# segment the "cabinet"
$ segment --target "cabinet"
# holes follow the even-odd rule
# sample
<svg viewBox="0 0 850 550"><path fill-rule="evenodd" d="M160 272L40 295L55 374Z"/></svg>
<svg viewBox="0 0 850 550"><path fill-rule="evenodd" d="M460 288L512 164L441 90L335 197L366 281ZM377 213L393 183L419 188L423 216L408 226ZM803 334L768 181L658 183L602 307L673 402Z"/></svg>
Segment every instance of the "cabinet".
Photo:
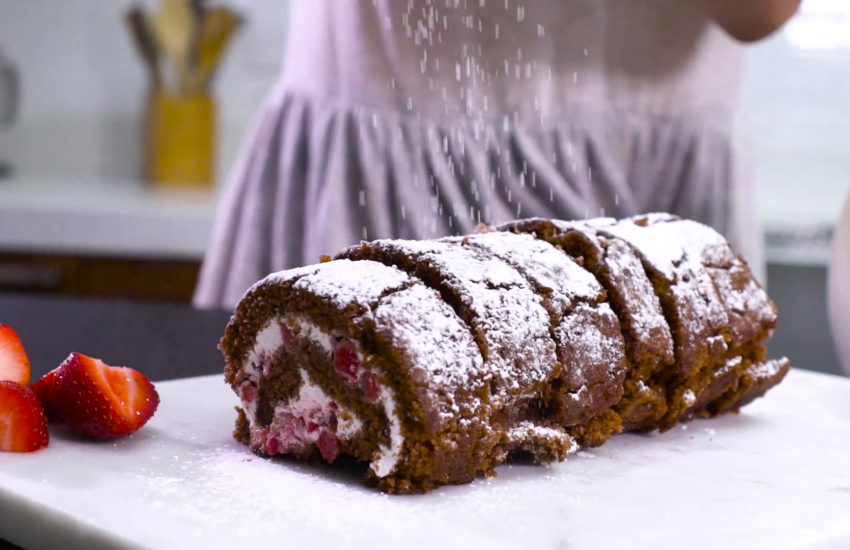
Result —
<svg viewBox="0 0 850 550"><path fill-rule="evenodd" d="M182 260L164 260L40 254L0 253L0 292L7 291L62 295L190 302L200 268L200 261Z"/></svg>

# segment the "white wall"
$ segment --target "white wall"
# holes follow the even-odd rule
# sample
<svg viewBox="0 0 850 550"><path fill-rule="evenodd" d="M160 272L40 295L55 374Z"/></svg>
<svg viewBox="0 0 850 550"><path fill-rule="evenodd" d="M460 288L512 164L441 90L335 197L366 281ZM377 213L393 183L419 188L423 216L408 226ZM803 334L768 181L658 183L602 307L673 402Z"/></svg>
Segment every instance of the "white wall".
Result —
<svg viewBox="0 0 850 550"><path fill-rule="evenodd" d="M17 64L22 78L22 102L19 120L11 130L0 130L0 158L13 160L20 179L134 179L139 177L141 162L140 123L146 83L144 68L133 46L121 16L127 3L114 0L3 0L0 4L0 45ZM283 45L287 2L283 0L249 0L238 3L248 21L233 44L219 75L216 88L220 102L219 176L223 175L235 155L251 116L276 76Z"/></svg>

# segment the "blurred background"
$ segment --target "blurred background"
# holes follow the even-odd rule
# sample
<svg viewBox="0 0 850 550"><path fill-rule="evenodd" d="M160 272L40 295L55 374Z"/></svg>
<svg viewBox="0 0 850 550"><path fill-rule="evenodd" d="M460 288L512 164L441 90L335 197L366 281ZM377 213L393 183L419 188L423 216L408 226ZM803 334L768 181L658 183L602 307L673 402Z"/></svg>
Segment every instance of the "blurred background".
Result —
<svg viewBox="0 0 850 550"><path fill-rule="evenodd" d="M169 12L153 1L138 8L156 15L141 33L128 3L109 0L5 0L0 3L0 297L36 295L41 299L117 300L188 305L210 232L217 195L256 110L276 78L285 41L287 0L245 0L211 4L218 12L188 34L190 12ZM840 0L805 0L799 14L774 36L750 48L744 93L744 112L752 146L769 262L768 286L783 315L772 353L788 354L798 366L829 372L839 371L827 323L825 285L832 231L850 184L850 3ZM191 51L208 70L190 73L176 61L181 51ZM150 46L151 33L160 39L159 46Z"/></svg>

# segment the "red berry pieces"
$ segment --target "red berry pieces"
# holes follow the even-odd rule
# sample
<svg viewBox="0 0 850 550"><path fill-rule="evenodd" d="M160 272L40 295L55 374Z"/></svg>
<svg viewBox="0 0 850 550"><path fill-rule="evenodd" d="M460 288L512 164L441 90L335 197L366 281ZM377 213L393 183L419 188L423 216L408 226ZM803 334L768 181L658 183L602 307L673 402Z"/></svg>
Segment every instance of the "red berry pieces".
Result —
<svg viewBox="0 0 850 550"><path fill-rule="evenodd" d="M276 437L272 436L266 442L266 453L271 456L277 454L280 450L280 442Z"/></svg>
<svg viewBox="0 0 850 550"><path fill-rule="evenodd" d="M295 343L296 339L296 335L294 331L290 327L284 323L280 323L280 330L283 343L285 347L290 347Z"/></svg>
<svg viewBox="0 0 850 550"><path fill-rule="evenodd" d="M140 429L154 414L159 404L159 397L153 385L144 375L130 368L109 366L99 360L74 352L60 367L47 375L41 384L36 384L39 394L44 396L51 410L82 434L95 439L114 439L128 435Z"/></svg>
<svg viewBox="0 0 850 550"><path fill-rule="evenodd" d="M360 388L364 393L367 400L371 402L375 402L379 399L380 393L380 386L377 379L377 375L375 373L368 371L364 371L361 376L360 381Z"/></svg>
<svg viewBox="0 0 850 550"><path fill-rule="evenodd" d="M240 390L242 402L251 403L256 399L256 395L257 387L249 380L247 380L242 383Z"/></svg>
<svg viewBox="0 0 850 550"><path fill-rule="evenodd" d="M327 461L332 462L339 454L339 450L338 441L335 435L329 431L323 430L319 436L317 444L322 455Z"/></svg>
<svg viewBox="0 0 850 550"><path fill-rule="evenodd" d="M334 355L334 367L336 371L347 376L352 383L357 381L358 374L360 366L357 350L353 343L348 340L342 340L336 347Z"/></svg>
<svg viewBox="0 0 850 550"><path fill-rule="evenodd" d="M48 446L49 438L47 422L42 408L34 392L30 389L14 382L0 381L0 451L28 453L33 452Z"/></svg>
<svg viewBox="0 0 850 550"><path fill-rule="evenodd" d="M21 341L15 331L7 325L0 324L0 381L10 381L24 386L28 386L30 382L30 364Z"/></svg>

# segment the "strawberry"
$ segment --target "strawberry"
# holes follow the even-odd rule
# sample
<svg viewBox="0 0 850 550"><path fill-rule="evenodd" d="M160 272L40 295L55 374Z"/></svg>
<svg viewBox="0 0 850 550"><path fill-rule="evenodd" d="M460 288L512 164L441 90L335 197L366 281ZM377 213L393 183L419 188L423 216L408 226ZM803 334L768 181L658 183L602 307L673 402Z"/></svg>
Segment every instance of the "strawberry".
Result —
<svg viewBox="0 0 850 550"><path fill-rule="evenodd" d="M41 406L35 394L28 387L9 381L0 381L0 451L13 452L33 452L48 446L49 440L47 422Z"/></svg>
<svg viewBox="0 0 850 550"><path fill-rule="evenodd" d="M338 372L347 376L352 383L357 380L360 364L358 353L356 348L353 343L347 340L343 340L337 346L334 355L334 369Z"/></svg>
<svg viewBox="0 0 850 550"><path fill-rule="evenodd" d="M59 369L56 369L48 373L31 385L31 389L35 393L43 408L47 418L50 423L62 422L63 418L59 412L57 406L59 399L56 377Z"/></svg>
<svg viewBox="0 0 850 550"><path fill-rule="evenodd" d="M30 364L22 344L18 336L12 328L7 325L0 324L0 381L11 381L19 384L25 386L29 385L30 377Z"/></svg>
<svg viewBox="0 0 850 550"><path fill-rule="evenodd" d="M72 353L60 367L48 374L40 390L52 410L51 416L65 421L83 435L96 439L114 439L131 434L145 425L155 412L159 404L159 396L149 379L137 371L124 367L111 367L99 360L77 353Z"/></svg>

